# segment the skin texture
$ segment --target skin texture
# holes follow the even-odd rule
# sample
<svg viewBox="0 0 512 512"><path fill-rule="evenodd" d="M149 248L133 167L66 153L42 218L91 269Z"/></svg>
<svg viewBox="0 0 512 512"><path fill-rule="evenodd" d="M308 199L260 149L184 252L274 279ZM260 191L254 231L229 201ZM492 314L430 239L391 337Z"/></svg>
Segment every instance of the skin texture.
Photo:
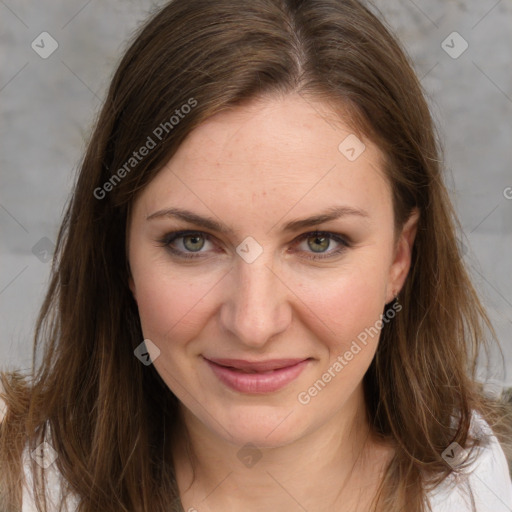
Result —
<svg viewBox="0 0 512 512"><path fill-rule="evenodd" d="M295 95L264 99L215 115L192 132L167 165L136 199L128 227L128 245L132 291L137 302L144 335L161 350L153 365L182 403L182 416L197 458L194 484L189 461L178 445L174 456L184 507L200 510L334 510L341 505L363 511L377 483L380 470L391 454L390 447L381 446L369 433L361 381L375 354L379 336L374 336L306 405L299 402L297 396L311 387L351 345L358 335L378 321L386 305L400 290L408 273L418 214L414 212L395 242L391 188L382 170L382 155L376 146L364 137L365 150L352 162L337 147L354 130L321 103ZM203 357L233 358L254 361L285 358L310 358L302 374L279 391L260 394L242 393L226 387L213 373ZM189 229L209 233L195 260L174 256L161 241L169 232ZM281 227L290 221L315 216L334 206L347 206L367 212L367 217L351 215L286 233ZM232 232L219 233L166 215L148 220L147 216L171 207L185 209L225 224ZM235 250L246 237L252 237L263 251L252 263L245 261ZM349 242L348 248L334 240L319 247L314 235L300 240L300 235L316 230L337 233ZM184 246L183 237L170 244L179 251L201 246L196 239ZM247 468L240 454L262 455L255 465ZM313 261L310 257L329 253L330 257ZM248 442L259 448L244 447Z"/></svg>

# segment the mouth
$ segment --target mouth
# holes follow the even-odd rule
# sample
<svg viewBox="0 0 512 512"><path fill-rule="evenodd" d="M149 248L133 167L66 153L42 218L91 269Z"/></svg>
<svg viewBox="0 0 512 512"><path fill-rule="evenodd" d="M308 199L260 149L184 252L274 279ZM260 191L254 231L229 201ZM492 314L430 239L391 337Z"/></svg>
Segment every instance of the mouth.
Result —
<svg viewBox="0 0 512 512"><path fill-rule="evenodd" d="M261 361L250 361L235 359L204 358L215 376L225 385L234 390L243 393L259 394L268 393L279 390L283 388L292 381L296 379L309 363L310 358L276 359Z"/></svg>

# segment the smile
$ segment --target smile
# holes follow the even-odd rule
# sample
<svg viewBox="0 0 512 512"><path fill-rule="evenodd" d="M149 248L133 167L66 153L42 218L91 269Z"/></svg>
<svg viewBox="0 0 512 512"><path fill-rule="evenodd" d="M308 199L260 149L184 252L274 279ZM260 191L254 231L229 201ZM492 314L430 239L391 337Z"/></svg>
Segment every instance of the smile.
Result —
<svg viewBox="0 0 512 512"><path fill-rule="evenodd" d="M260 394L278 391L297 378L307 365L310 359L286 359L251 362L243 360L227 359L210 359L204 358L214 374L223 384L236 391L243 393Z"/></svg>

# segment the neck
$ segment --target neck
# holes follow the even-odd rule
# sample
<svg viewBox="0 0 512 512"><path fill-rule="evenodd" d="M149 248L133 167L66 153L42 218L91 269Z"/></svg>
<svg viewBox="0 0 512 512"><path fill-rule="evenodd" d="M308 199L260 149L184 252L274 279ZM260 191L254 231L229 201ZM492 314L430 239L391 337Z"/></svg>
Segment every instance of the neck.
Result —
<svg viewBox="0 0 512 512"><path fill-rule="evenodd" d="M215 511L246 510L332 510L342 502L345 508L354 495L354 491L363 491L361 484L370 487L369 466L375 474L377 446L368 423L361 386L328 422L285 445L260 448L235 445L210 430L187 410L182 410L182 416L190 444L190 453L183 442L175 446L174 457L178 485L185 510Z"/></svg>

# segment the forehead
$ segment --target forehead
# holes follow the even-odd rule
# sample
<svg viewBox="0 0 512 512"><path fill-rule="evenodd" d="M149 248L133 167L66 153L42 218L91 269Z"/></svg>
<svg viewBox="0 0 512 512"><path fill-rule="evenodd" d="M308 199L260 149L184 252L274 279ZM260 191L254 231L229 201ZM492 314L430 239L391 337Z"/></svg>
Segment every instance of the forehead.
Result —
<svg viewBox="0 0 512 512"><path fill-rule="evenodd" d="M357 207L358 202L373 203L373 207L388 206L391 198L388 182L383 170L383 159L380 150L370 141L354 132L349 123L323 104L297 95L290 95L285 97L259 100L214 115L191 132L168 163L145 189L141 197L147 210L165 206L166 201L178 201L183 206L190 206L190 201L213 207L227 209L231 203L235 211L242 205L247 208L251 205L268 209L269 213L282 214L282 209L300 207L308 209L319 203L348 202Z"/></svg>

